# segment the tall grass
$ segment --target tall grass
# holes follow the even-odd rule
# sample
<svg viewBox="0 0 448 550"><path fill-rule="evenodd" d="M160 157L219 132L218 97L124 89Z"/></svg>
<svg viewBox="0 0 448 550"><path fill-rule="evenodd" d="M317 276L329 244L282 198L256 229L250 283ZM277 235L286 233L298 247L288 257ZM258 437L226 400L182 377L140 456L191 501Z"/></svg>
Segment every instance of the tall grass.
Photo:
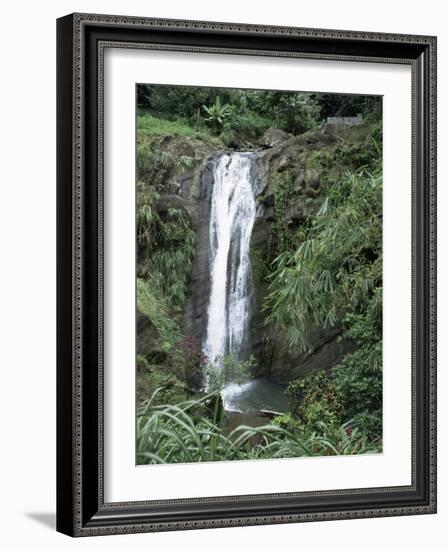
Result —
<svg viewBox="0 0 448 550"><path fill-rule="evenodd" d="M308 337L311 331L318 327L332 327L345 322L346 317L362 310L372 300L381 299L382 294L373 292L382 288L382 173L379 166L373 174L363 169L355 173L349 173L335 180L327 196L323 198L320 208L305 234L301 236L293 250L285 250L274 260L273 271L269 277L269 291L264 304L267 324L285 332L289 345L303 352L314 351Z"/></svg>
<svg viewBox="0 0 448 550"><path fill-rule="evenodd" d="M168 351L172 349L180 337L180 333L178 323L169 315L169 305L167 299L157 288L153 281L151 275L146 279L137 278L137 304L138 310L150 320L157 330L161 337L163 350Z"/></svg>
<svg viewBox="0 0 448 550"><path fill-rule="evenodd" d="M207 142L218 145L222 144L220 140L215 136L206 128L197 128L193 127L186 121L182 119L170 120L159 118L152 115L148 112L140 111L137 115L137 131L142 135L150 136L157 135L165 135L170 134L178 136L187 136Z"/></svg>
<svg viewBox="0 0 448 550"><path fill-rule="evenodd" d="M269 459L318 456L362 454L379 451L376 446L368 445L364 436L354 427L347 424L341 427L339 431L331 436L323 437L312 433L307 435L294 433L280 426L270 423L260 427L253 427L241 425L229 432L225 427L225 413L217 406L218 398L216 393L205 396L201 399L186 401L178 405L155 405L154 402L156 393L139 408L137 419L137 464L156 464L223 461L251 459Z"/></svg>

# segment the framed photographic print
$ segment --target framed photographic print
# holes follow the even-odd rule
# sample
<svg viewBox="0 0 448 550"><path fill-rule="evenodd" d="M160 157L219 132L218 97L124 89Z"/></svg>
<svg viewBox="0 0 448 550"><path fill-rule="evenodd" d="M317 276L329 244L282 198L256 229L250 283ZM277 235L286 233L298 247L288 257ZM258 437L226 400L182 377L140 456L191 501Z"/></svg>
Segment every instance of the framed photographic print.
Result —
<svg viewBox="0 0 448 550"><path fill-rule="evenodd" d="M58 19L58 202L58 453L57 530L72 536L81 536L431 513L436 512L436 282L435 278L436 122L436 38L430 37L83 14L74 14Z"/></svg>

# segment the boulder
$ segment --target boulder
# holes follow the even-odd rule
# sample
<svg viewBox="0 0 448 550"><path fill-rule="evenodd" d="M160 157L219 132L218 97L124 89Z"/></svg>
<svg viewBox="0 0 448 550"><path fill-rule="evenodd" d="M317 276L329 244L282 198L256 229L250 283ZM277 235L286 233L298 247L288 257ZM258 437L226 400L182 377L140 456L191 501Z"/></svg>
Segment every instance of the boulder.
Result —
<svg viewBox="0 0 448 550"><path fill-rule="evenodd" d="M313 346L313 352L303 352L289 348L281 334L271 334L266 347L263 351L265 371L270 379L276 382L285 383L307 374L317 369L329 369L339 363L346 354L352 352L355 348L353 341L341 338L341 329L337 327L329 328L320 327L308 336Z"/></svg>
<svg viewBox="0 0 448 550"><path fill-rule="evenodd" d="M271 127L263 134L259 141L260 145L267 147L275 147L281 144L290 139L292 135L280 129Z"/></svg>

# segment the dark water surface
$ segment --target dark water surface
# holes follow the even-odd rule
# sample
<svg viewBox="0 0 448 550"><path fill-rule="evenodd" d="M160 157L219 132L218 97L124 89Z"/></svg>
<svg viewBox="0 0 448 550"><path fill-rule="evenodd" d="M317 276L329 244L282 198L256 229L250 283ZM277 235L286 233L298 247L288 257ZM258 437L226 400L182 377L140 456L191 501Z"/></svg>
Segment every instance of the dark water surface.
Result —
<svg viewBox="0 0 448 550"><path fill-rule="evenodd" d="M231 384L223 390L222 394L225 410L239 412L245 414L251 413L262 410L274 411L281 413L285 413L289 411L288 401L284 393L286 386L271 381L261 377L242 384Z"/></svg>

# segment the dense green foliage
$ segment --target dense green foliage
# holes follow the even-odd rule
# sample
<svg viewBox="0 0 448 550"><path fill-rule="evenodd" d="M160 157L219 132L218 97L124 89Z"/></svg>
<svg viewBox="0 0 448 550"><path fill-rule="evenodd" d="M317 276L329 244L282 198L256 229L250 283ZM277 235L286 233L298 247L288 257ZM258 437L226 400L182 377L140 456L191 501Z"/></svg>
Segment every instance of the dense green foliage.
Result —
<svg viewBox="0 0 448 550"><path fill-rule="evenodd" d="M215 135L220 135L224 143L230 139L231 132L235 132L241 140L257 139L268 127L277 127L293 134L299 134L318 126L328 116L340 115L351 116L360 113L378 118L381 114L381 103L377 98L370 96L344 96L333 94L326 94L254 90L248 90L179 86L161 86L139 85L138 90L138 104L142 112L149 111L152 117L145 122L139 122L139 126L143 131L160 132L163 128L175 134L205 136L208 129Z"/></svg>
<svg viewBox="0 0 448 550"><path fill-rule="evenodd" d="M141 406L137 420L137 458L139 464L155 464L197 462L207 462L227 460L290 458L311 456L360 454L373 452L377 449L368 443L365 436L355 427L346 424L327 436L322 436L313 432L306 434L302 431L293 431L284 427L278 422L259 427L240 426L229 432L225 430L223 410L213 405L219 402L216 394L209 394L200 399L187 401L176 405L154 405L155 395Z"/></svg>
<svg viewBox="0 0 448 550"><path fill-rule="evenodd" d="M320 113L322 117L335 116L355 116L358 114L362 114L364 118L377 119L381 113L381 103L378 96L346 95L325 94L319 94L319 99Z"/></svg>
<svg viewBox="0 0 448 550"><path fill-rule="evenodd" d="M187 397L185 386L184 382L175 375L171 369L163 368L157 362L150 363L148 359L143 355L138 354L137 357L137 395L139 398L139 403L147 399L147 396L154 396L152 402L155 405L183 402Z"/></svg>
<svg viewBox="0 0 448 550"><path fill-rule="evenodd" d="M168 209L163 216L154 209L154 201L157 197L157 193L140 193L137 208L137 229L141 245L145 246L147 261L137 281L137 302L139 310L155 325L164 339L167 349L171 348L177 338L179 330L177 325L187 294L187 289L195 247L196 234L186 213L179 209Z"/></svg>
<svg viewBox="0 0 448 550"><path fill-rule="evenodd" d="M275 268L270 277L270 290L265 302L267 313L266 322L283 331L289 346L308 352L314 351L308 336L318 327L338 327L342 337L353 340L355 350L345 356L341 363L328 373L319 371L290 383L288 393L293 405L292 415L309 427L316 428L318 422L323 421L326 426L339 427L341 423L355 419L374 440L381 435L382 355L382 261L381 172L379 166L374 173L361 170L356 173L349 173L333 182L314 219L297 234L297 249L281 252L274 262Z"/></svg>
<svg viewBox="0 0 448 550"><path fill-rule="evenodd" d="M139 314L149 323L154 349L137 357L138 402L137 449L139 463L187 462L379 452L382 445L382 238L381 100L371 97L253 90L139 85L138 89L137 140L137 303ZM220 372L207 363L198 340L183 332L181 322L189 290L196 244L196 229L186 208L165 200L171 182L190 177L205 154L228 147L236 149L253 149L264 143L260 136L271 126L295 135L293 143L305 150L287 165L270 170L269 188L272 211L265 248L251 251L253 279L267 287L262 312L265 327L290 348L309 355L315 353L313 335L316 330L332 328L341 340L352 345L336 367L318 370L289 382L287 390L291 410L260 427L241 426L230 431L217 393L226 383L246 381L259 367L253 357L243 363L228 355ZM365 123L333 136L323 133L326 116L351 116L361 113ZM304 181L315 172L319 178L312 188ZM212 394L204 396L200 392L205 380Z"/></svg>
<svg viewBox="0 0 448 550"><path fill-rule="evenodd" d="M381 293L373 292L381 283L382 272L381 175L379 171L373 174L362 171L355 174L349 174L335 181L328 194L323 200L319 210L300 240L294 253L283 252L275 259L275 269L271 276L270 292L265 304L269 312L267 321L283 328L287 333L290 344L306 350L310 348L306 336L315 326L333 326L344 321L346 316L359 310L371 300L381 300ZM381 301L377 305L377 311L381 314Z"/></svg>
<svg viewBox="0 0 448 550"><path fill-rule="evenodd" d="M192 380L192 373L179 368L179 353L183 339L181 331L181 318L187 296L196 244L196 231L188 213L183 207L172 207L163 203L163 194L168 180L175 174L183 174L194 169L196 159L186 154L177 155L159 145L167 135L180 135L205 140L214 140L208 133L192 131L189 127L178 122L162 121L146 113L137 118L138 139L137 144L137 190L136 223L138 259L137 272L137 309L149 322L154 334L154 351L150 356L138 355L137 362L139 371L137 392L138 400L145 399L157 389L163 389L157 398L165 402L178 401L186 398L186 387Z"/></svg>
<svg viewBox="0 0 448 550"><path fill-rule="evenodd" d="M275 249L270 253L275 252L277 255L285 252L294 246L294 237L295 229L291 227L290 219L286 215L288 210L291 206L294 196L294 191L293 187L294 181L294 176L289 170L281 173L274 173L271 178L272 184L272 189L274 196L274 213L273 222L271 228L271 248L274 241L275 245ZM268 269L271 270L271 265Z"/></svg>

